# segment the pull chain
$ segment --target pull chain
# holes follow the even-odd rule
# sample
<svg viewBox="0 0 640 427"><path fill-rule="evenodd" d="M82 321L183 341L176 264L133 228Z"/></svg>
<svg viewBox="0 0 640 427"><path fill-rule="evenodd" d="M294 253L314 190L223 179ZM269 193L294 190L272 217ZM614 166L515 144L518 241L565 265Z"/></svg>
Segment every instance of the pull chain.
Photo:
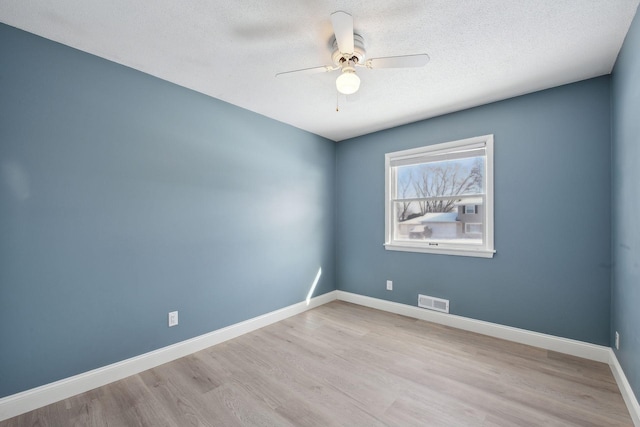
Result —
<svg viewBox="0 0 640 427"><path fill-rule="evenodd" d="M340 94L336 93L336 112L339 112L339 95Z"/></svg>

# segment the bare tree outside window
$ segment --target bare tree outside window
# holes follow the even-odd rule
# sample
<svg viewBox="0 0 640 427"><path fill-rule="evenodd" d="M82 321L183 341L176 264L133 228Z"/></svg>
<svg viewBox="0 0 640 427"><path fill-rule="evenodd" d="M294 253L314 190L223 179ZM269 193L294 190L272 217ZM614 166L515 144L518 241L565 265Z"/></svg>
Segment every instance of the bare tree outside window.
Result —
<svg viewBox="0 0 640 427"><path fill-rule="evenodd" d="M483 158L475 157L452 161L445 161L406 166L398 168L398 199L421 199L414 202L403 201L398 209L398 221L405 221L413 216L441 212L451 212L455 210L458 196L482 193L484 166ZM410 209L414 206L418 210L414 212Z"/></svg>
<svg viewBox="0 0 640 427"><path fill-rule="evenodd" d="M413 176L410 170L409 173L404 175L401 179L398 184L398 193L401 199L405 199L410 197L410 188L413 181ZM398 211L398 221L404 221L408 219L407 216L410 211L410 208L413 202L402 202Z"/></svg>
<svg viewBox="0 0 640 427"><path fill-rule="evenodd" d="M390 250L491 258L495 252L493 245L493 135L485 135L461 140L429 145L385 154L385 249Z"/></svg>

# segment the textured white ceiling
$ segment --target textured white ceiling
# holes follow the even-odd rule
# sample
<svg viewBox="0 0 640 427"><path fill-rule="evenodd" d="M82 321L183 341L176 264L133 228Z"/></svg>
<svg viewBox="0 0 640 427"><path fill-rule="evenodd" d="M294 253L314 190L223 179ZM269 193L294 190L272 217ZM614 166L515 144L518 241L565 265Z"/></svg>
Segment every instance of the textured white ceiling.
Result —
<svg viewBox="0 0 640 427"><path fill-rule="evenodd" d="M0 0L0 21L192 89L333 140L344 139L510 97L610 73L640 0L344 0L269 0L231 1L209 0L174 1L165 0ZM423 69L358 69L362 84L356 100L340 99L340 112L336 112L335 72L275 79L277 72L331 64L329 43L332 36L330 14L338 9L353 14L355 31L365 38L368 58L427 52L432 60Z"/></svg>

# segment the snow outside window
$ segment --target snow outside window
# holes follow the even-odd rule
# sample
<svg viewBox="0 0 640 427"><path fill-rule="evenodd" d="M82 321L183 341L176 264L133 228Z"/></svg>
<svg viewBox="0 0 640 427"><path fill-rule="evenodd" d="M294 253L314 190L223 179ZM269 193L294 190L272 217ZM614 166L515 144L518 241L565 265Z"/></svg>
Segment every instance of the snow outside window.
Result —
<svg viewBox="0 0 640 427"><path fill-rule="evenodd" d="M394 250L492 258L495 252L493 241L493 134L385 154L385 224L385 249Z"/></svg>

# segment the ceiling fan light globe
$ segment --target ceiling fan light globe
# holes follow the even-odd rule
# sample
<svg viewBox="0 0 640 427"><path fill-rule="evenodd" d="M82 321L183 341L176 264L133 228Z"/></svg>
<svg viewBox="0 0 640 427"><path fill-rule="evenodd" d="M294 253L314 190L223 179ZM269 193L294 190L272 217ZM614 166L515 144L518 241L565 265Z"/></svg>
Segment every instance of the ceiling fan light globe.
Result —
<svg viewBox="0 0 640 427"><path fill-rule="evenodd" d="M358 91L360 84L360 80L358 76L353 72L343 72L336 80L336 87L338 91L343 94L348 95L352 94Z"/></svg>

